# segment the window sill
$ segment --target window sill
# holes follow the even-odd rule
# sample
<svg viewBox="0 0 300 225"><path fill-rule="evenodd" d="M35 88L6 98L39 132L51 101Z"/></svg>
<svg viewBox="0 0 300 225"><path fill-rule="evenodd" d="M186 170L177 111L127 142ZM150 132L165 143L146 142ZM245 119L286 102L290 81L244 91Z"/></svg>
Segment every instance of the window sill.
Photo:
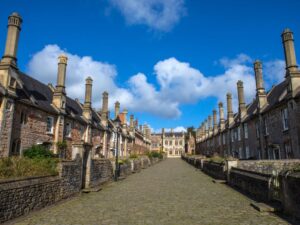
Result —
<svg viewBox="0 0 300 225"><path fill-rule="evenodd" d="M283 129L282 132L285 133L289 131L289 128L285 128L287 129Z"/></svg>
<svg viewBox="0 0 300 225"><path fill-rule="evenodd" d="M54 135L53 132L46 132L47 135L53 136Z"/></svg>

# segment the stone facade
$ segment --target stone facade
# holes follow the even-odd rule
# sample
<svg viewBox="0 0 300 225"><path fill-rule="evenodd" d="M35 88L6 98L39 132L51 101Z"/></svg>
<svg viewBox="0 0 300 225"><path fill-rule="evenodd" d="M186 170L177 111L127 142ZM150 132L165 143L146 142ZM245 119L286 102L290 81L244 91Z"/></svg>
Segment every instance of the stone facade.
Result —
<svg viewBox="0 0 300 225"><path fill-rule="evenodd" d="M127 123L127 110L125 109L113 119L109 118L108 103L109 98L107 92L103 92L102 107L101 111L97 111L92 108L92 99L91 101L93 80L89 77L86 79L84 104L77 100L69 98L66 94L65 80L69 78L66 72L68 60L67 56L61 54L58 58L57 75L57 82L55 86L51 84L46 85L34 79L28 75L20 71L16 65L18 40L21 28L22 20L18 14L14 12L9 18L7 40L10 45L6 47L6 51L0 63L0 157L5 157L15 155L22 155L23 150L34 145L43 145L51 150L61 158L70 160L75 158L77 154L86 156L89 161L93 158L113 158L116 154L116 148L118 151L118 155L126 157L132 152L142 154L150 149L150 141L149 128L146 124L143 130L139 129L137 124L130 120L130 124ZM61 148L61 143L66 143L66 147ZM118 110L120 110L120 104L118 104ZM116 121L120 120L120 124Z"/></svg>
<svg viewBox="0 0 300 225"><path fill-rule="evenodd" d="M242 80L237 82L237 87L239 106L239 111L234 114L232 108L232 98L231 93L227 93L227 120L225 120L224 114L223 103L219 103L219 120L217 123L217 116L214 109L213 117L214 121L212 123L211 116L203 122L197 131L197 145L196 150L198 154L202 154L210 156L216 154L224 156L231 156L241 159L291 159L300 157L300 136L299 132L300 128L300 72L296 63L293 34L288 28L282 34L282 38L286 60L286 74L282 74L284 81L274 86L266 93L263 80L263 69L261 61L254 61L254 68L256 83L256 98L250 103L247 106L244 99L244 89Z"/></svg>
<svg viewBox="0 0 300 225"><path fill-rule="evenodd" d="M160 147L163 152L166 153L168 158L177 158L181 156L184 152L185 144L185 133L183 132L174 132L172 128L170 132L165 132L165 131L163 128L161 134L153 134L153 136L159 136L161 137L161 141L158 143L161 143L161 147Z"/></svg>

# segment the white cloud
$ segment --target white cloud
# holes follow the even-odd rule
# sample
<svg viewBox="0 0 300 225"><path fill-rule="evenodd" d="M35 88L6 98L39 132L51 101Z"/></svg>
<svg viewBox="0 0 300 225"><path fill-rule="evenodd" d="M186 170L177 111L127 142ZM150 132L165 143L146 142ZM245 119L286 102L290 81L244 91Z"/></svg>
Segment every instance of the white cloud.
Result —
<svg viewBox="0 0 300 225"><path fill-rule="evenodd" d="M184 0L110 0L110 3L115 7L122 13L126 20L128 24L141 24L146 25L155 30L164 31L168 31L172 29L176 23L178 23L181 18L185 13Z"/></svg>
<svg viewBox="0 0 300 225"><path fill-rule="evenodd" d="M110 109L113 109L113 105L116 100L120 101L122 108L127 108L130 112L143 112L164 118L177 118L181 116L180 106L187 104L191 104L196 103L207 97L214 97L226 104L226 93L230 91L233 95L234 108L237 109L237 99L236 82L241 79L244 83L244 88L246 101L248 104L255 95L255 83L252 65L249 65L250 57L243 54L239 55L234 59L228 59L224 58L219 61L224 67L224 73L213 76L206 76L197 69L192 67L189 63L180 61L175 58L170 58L157 62L154 66L154 74L156 77L156 84L148 82L146 74L140 73L129 77L125 87L119 87L116 82L117 76L117 71L114 65L98 61L88 56L79 56L68 52L55 45L48 45L40 51L34 54L28 65L28 73L44 83L52 82L55 87L57 72L57 58L59 54L64 53L69 57L68 64L66 82L66 90L68 95L73 98L78 98L83 102L85 86L85 78L90 75L93 80L93 107L97 108L101 107L102 91L109 91L109 103ZM282 60L265 62L266 73L271 74L276 74L276 79L283 77L282 64Z"/></svg>
<svg viewBox="0 0 300 225"><path fill-rule="evenodd" d="M269 82L267 84L275 84L280 82L284 80L285 74L285 61L283 60L275 59L277 60L270 61L263 64L263 73L265 77L265 80Z"/></svg>

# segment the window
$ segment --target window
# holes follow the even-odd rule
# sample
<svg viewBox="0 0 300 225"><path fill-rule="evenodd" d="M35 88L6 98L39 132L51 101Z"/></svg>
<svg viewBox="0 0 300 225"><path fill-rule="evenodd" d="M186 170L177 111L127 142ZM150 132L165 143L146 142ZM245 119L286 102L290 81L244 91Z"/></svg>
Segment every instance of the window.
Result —
<svg viewBox="0 0 300 225"><path fill-rule="evenodd" d="M27 122L27 117L26 113L22 112L21 113L20 123L22 124L26 124Z"/></svg>
<svg viewBox="0 0 300 225"><path fill-rule="evenodd" d="M256 137L259 138L260 136L259 123L260 122L256 122L255 124L256 130Z"/></svg>
<svg viewBox="0 0 300 225"><path fill-rule="evenodd" d="M169 151L169 155L172 155L172 151Z"/></svg>
<svg viewBox="0 0 300 225"><path fill-rule="evenodd" d="M182 141L180 141L179 144L182 145Z"/></svg>
<svg viewBox="0 0 300 225"><path fill-rule="evenodd" d="M264 126L264 134L266 135L270 134L268 132L268 126L267 119L266 116L263 120Z"/></svg>
<svg viewBox="0 0 300 225"><path fill-rule="evenodd" d="M176 139L175 143L176 147L178 145L178 141Z"/></svg>
<svg viewBox="0 0 300 225"><path fill-rule="evenodd" d="M239 159L242 159L243 158L242 149L243 148L239 147L239 153L238 151L239 157Z"/></svg>
<svg viewBox="0 0 300 225"><path fill-rule="evenodd" d="M288 130L289 126L288 125L288 110L287 108L283 108L281 112L282 116L283 130Z"/></svg>
<svg viewBox="0 0 300 225"><path fill-rule="evenodd" d="M231 130L231 141L234 142L234 132L235 131Z"/></svg>
<svg viewBox="0 0 300 225"><path fill-rule="evenodd" d="M226 135L227 134L223 133L223 144L226 144Z"/></svg>
<svg viewBox="0 0 300 225"><path fill-rule="evenodd" d="M66 123L65 130L65 136L67 137L71 137L71 133L72 129L71 123Z"/></svg>
<svg viewBox="0 0 300 225"><path fill-rule="evenodd" d="M239 142L241 139L241 130L239 126L237 129L237 134Z"/></svg>
<svg viewBox="0 0 300 225"><path fill-rule="evenodd" d="M248 138L248 124L246 123L244 123L244 137L247 138Z"/></svg>
<svg viewBox="0 0 300 225"><path fill-rule="evenodd" d="M245 151L246 155L246 159L249 159L250 157L250 155L249 146L246 146Z"/></svg>
<svg viewBox="0 0 300 225"><path fill-rule="evenodd" d="M219 134L218 139L218 144L221 145L221 134Z"/></svg>
<svg viewBox="0 0 300 225"><path fill-rule="evenodd" d="M165 141L165 145L168 145L168 141L166 139Z"/></svg>
<svg viewBox="0 0 300 225"><path fill-rule="evenodd" d="M85 134L84 127L82 126L80 126L80 130L81 140L84 140L84 132ZM113 140L114 140L118 139L116 138L117 134L113 133L114 135L113 136Z"/></svg>
<svg viewBox="0 0 300 225"><path fill-rule="evenodd" d="M237 139L237 127L234 131L234 135L236 141Z"/></svg>
<svg viewBox="0 0 300 225"><path fill-rule="evenodd" d="M46 126L47 124L46 131L48 133L53 133L53 125L54 121L53 117L47 117L47 119L46 124L47 122Z"/></svg>
<svg viewBox="0 0 300 225"><path fill-rule="evenodd" d="M289 159L293 158L293 155L291 147L289 142L288 142L284 144L284 147L286 158Z"/></svg>

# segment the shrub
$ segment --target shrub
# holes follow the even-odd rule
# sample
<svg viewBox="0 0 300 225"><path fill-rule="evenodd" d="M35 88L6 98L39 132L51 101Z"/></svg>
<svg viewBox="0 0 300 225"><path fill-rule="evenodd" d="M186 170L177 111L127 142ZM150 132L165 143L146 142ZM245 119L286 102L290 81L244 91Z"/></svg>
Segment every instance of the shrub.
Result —
<svg viewBox="0 0 300 225"><path fill-rule="evenodd" d="M129 158L134 159L138 158L138 155L135 153L131 153L133 154L130 154Z"/></svg>
<svg viewBox="0 0 300 225"><path fill-rule="evenodd" d="M225 160L226 159L217 155L212 156L209 160L209 161L219 163L224 163Z"/></svg>
<svg viewBox="0 0 300 225"><path fill-rule="evenodd" d="M53 175L57 175L57 167L58 159L48 158L36 158L16 157L6 157L8 158L4 158L0 159L0 179L12 178L25 177L40 176Z"/></svg>
<svg viewBox="0 0 300 225"><path fill-rule="evenodd" d="M44 146L40 145L33 145L33 146L25 150L24 149L23 155L28 158L34 159L35 158L53 158L54 156L54 155L51 151L46 149Z"/></svg>
<svg viewBox="0 0 300 225"><path fill-rule="evenodd" d="M163 157L163 153L162 152L152 151L153 152L148 152L147 156L150 158L157 158L162 159Z"/></svg>

